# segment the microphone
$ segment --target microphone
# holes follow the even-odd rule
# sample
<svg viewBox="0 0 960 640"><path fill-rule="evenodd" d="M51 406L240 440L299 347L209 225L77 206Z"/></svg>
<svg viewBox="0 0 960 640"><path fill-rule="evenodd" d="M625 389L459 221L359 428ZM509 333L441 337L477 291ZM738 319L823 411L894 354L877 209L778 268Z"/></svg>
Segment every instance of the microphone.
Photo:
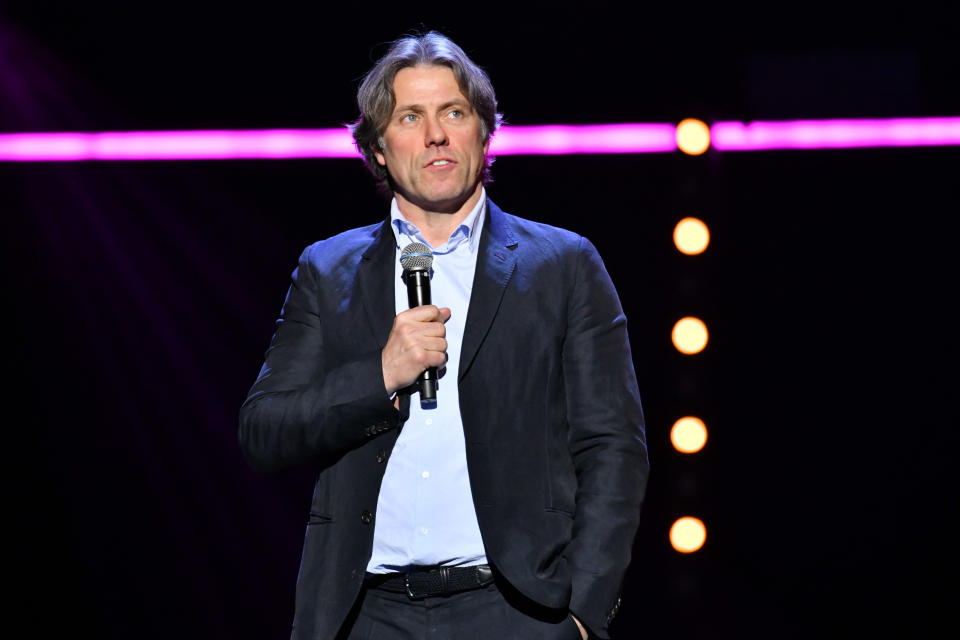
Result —
<svg viewBox="0 0 960 640"><path fill-rule="evenodd" d="M403 268L403 279L407 287L409 308L431 304L430 281L430 271L433 260L433 253L428 245L418 242L413 242L406 246L401 253L400 261ZM421 408L436 408L437 371L436 367L431 367L422 372L418 380Z"/></svg>

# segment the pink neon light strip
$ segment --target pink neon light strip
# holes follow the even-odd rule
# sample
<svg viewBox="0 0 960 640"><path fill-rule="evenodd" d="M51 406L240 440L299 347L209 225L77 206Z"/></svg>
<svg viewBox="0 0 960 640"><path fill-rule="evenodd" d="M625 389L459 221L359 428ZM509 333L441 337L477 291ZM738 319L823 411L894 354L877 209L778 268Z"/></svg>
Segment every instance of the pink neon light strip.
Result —
<svg viewBox="0 0 960 640"><path fill-rule="evenodd" d="M576 154L612 154L670 152L677 149L675 124L606 124L602 125L555 125L533 126L505 126L498 131L491 142L491 152L495 155L553 155Z"/></svg>
<svg viewBox="0 0 960 640"><path fill-rule="evenodd" d="M318 129L314 130L178 131L80 133L34 133L0 134L0 161L155 160L317 158L358 158L351 135L346 129ZM504 126L495 136L491 146L495 155L582 154L666 152L676 150L675 127L670 124L613 124L615 125L547 126Z"/></svg>
<svg viewBox="0 0 960 640"><path fill-rule="evenodd" d="M358 154L348 130L328 129L173 131L80 133L26 133L0 134L0 161L167 160L275 159L284 158L357 158ZM737 122L717 122L711 128L712 147L721 151L784 149L812 149L902 146L937 146L960 145L960 117L872 120L821 120L741 123ZM676 150L675 126L671 124L609 124L587 125L504 126L491 142L491 151L496 155L620 154L668 152Z"/></svg>
<svg viewBox="0 0 960 640"><path fill-rule="evenodd" d="M788 149L828 149L874 147L935 146L960 145L960 117L935 118L863 119L831 120L807 120L772 122L757 121L749 123L733 122L716 122L711 128L711 143L714 149L722 151L742 151Z"/></svg>

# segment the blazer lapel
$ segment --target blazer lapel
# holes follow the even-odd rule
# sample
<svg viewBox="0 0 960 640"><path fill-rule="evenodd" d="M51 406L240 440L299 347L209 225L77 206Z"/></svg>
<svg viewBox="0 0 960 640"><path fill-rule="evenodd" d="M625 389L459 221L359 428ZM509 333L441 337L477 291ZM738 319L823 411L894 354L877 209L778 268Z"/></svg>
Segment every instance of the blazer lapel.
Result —
<svg viewBox="0 0 960 640"><path fill-rule="evenodd" d="M484 224L480 241L479 252L461 349L458 382L463 379L483 342L498 311L505 291L517 265L516 249L518 244L505 215L489 198L487 204L487 218Z"/></svg>
<svg viewBox="0 0 960 640"><path fill-rule="evenodd" d="M395 266L393 262L396 255L396 241L388 218L374 233L374 239L361 256L357 277L363 302L375 337L381 349L385 347L395 316Z"/></svg>

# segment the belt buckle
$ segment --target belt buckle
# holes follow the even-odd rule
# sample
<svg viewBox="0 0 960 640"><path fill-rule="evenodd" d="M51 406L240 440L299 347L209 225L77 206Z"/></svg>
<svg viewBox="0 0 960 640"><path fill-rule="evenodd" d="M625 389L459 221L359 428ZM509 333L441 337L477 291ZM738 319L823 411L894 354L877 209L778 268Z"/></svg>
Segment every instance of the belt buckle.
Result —
<svg viewBox="0 0 960 640"><path fill-rule="evenodd" d="M414 591L411 585L411 573L405 573L404 583L406 588L406 592L408 596L412 599L421 599L427 597L427 593L419 593Z"/></svg>

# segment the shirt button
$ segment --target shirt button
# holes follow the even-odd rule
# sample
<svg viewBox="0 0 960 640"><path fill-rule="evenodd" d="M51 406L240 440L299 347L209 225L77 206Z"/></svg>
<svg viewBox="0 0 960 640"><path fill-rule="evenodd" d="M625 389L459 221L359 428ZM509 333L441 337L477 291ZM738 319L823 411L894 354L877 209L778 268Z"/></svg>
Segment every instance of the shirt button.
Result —
<svg viewBox="0 0 960 640"><path fill-rule="evenodd" d="M421 477L425 479L429 478L430 474L429 471L423 471L421 475Z"/></svg>
<svg viewBox="0 0 960 640"><path fill-rule="evenodd" d="M386 453L384 449L380 449L377 453L376 455L376 459L378 463L383 463L386 458Z"/></svg>
<svg viewBox="0 0 960 640"><path fill-rule="evenodd" d="M368 510L363 510L361 514L361 522L364 524L370 524L373 520L373 514Z"/></svg>
<svg viewBox="0 0 960 640"><path fill-rule="evenodd" d="M425 420L425 424L429 426L430 425L432 425L432 418L428 418Z"/></svg>
<svg viewBox="0 0 960 640"><path fill-rule="evenodd" d="M420 533L423 535L427 535L428 533L428 529L424 527L420 529Z"/></svg>

